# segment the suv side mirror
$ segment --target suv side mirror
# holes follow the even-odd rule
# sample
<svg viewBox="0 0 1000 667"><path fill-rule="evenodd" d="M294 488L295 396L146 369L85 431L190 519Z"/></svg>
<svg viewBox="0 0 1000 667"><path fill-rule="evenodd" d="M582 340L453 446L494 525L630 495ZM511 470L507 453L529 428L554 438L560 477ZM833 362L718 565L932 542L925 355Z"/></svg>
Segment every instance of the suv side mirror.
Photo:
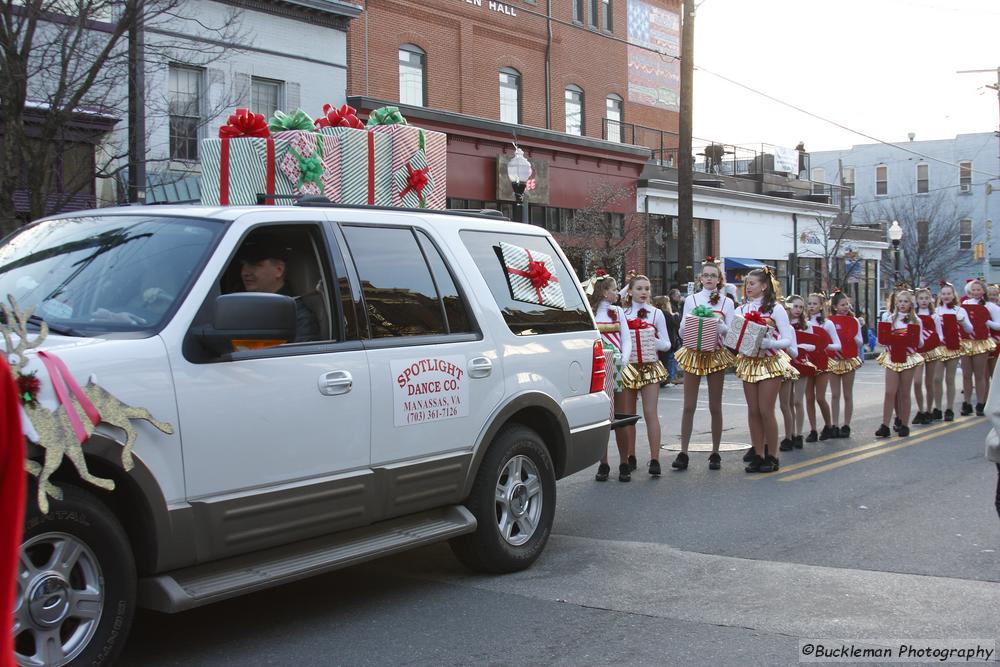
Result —
<svg viewBox="0 0 1000 667"><path fill-rule="evenodd" d="M241 350L276 346L294 340L296 332L296 313L294 299L285 295L257 292L247 292L222 295L215 299L212 326L203 328L199 335L205 346L219 354Z"/></svg>

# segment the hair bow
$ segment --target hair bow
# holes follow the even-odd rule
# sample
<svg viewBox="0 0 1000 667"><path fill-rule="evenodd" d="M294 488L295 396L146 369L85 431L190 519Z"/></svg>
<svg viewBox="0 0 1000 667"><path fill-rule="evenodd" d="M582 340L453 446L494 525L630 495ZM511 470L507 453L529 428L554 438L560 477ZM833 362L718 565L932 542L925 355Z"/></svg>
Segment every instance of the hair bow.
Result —
<svg viewBox="0 0 1000 667"><path fill-rule="evenodd" d="M939 287L943 288L944 287L949 286L949 284L946 280L942 279L940 280L939 281Z"/></svg>
<svg viewBox="0 0 1000 667"><path fill-rule="evenodd" d="M707 256L706 256L704 261L707 263L713 263L717 260L713 256L709 255Z"/></svg>

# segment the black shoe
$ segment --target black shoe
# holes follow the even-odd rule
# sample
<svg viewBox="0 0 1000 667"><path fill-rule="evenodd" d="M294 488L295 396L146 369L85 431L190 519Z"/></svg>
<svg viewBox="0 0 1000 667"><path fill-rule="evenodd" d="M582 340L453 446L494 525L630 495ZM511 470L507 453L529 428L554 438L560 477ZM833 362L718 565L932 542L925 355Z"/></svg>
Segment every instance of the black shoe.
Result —
<svg viewBox="0 0 1000 667"><path fill-rule="evenodd" d="M601 463L595 476L595 480L599 482L603 482L607 481L609 476L610 470L610 466L606 463Z"/></svg>
<svg viewBox="0 0 1000 667"><path fill-rule="evenodd" d="M772 456L767 456L762 464L759 469L759 473L764 473L777 472L779 469L779 461L776 457Z"/></svg>
<svg viewBox="0 0 1000 667"><path fill-rule="evenodd" d="M949 408L944 411L943 421L948 422L953 421L954 417L954 413L952 409Z"/></svg>
<svg viewBox="0 0 1000 667"><path fill-rule="evenodd" d="M898 436L901 437L906 437L910 434L910 430L908 426L902 425L898 431Z"/></svg>
<svg viewBox="0 0 1000 667"><path fill-rule="evenodd" d="M780 442L779 449L781 451L790 451L794 448L792 439L785 438Z"/></svg>
<svg viewBox="0 0 1000 667"><path fill-rule="evenodd" d="M755 455L754 447L750 447L744 454L742 458L743 462L752 462Z"/></svg>
<svg viewBox="0 0 1000 667"><path fill-rule="evenodd" d="M914 417L911 423L913 425L922 425L926 423L924 417L924 413L918 411Z"/></svg>
<svg viewBox="0 0 1000 667"><path fill-rule="evenodd" d="M672 463L672 467L679 470L683 470L688 467L689 459L688 454L684 452L680 452Z"/></svg>
<svg viewBox="0 0 1000 667"><path fill-rule="evenodd" d="M985 416L984 407L985 409L985 403L977 403L975 409L977 417L978 416Z"/></svg>
<svg viewBox="0 0 1000 667"><path fill-rule="evenodd" d="M798 435L793 437L792 441L794 449L803 449L803 435Z"/></svg>
<svg viewBox="0 0 1000 667"><path fill-rule="evenodd" d="M661 467L659 461L656 459L652 459L648 465L648 474L652 476L661 476Z"/></svg>
<svg viewBox="0 0 1000 667"><path fill-rule="evenodd" d="M893 427L893 431L898 431L901 426L902 426L902 422L899 417L894 418Z"/></svg>
<svg viewBox="0 0 1000 667"><path fill-rule="evenodd" d="M883 423L875 433L875 436L880 438L889 437L891 434L890 428Z"/></svg>
<svg viewBox="0 0 1000 667"><path fill-rule="evenodd" d="M719 470L721 467L721 455L717 452L713 452L709 458L709 470Z"/></svg>
<svg viewBox="0 0 1000 667"><path fill-rule="evenodd" d="M620 482L629 482L631 478L631 469L629 463L622 463L619 467L619 474L618 478Z"/></svg>
<svg viewBox="0 0 1000 667"><path fill-rule="evenodd" d="M849 425L845 425L839 428L839 433L841 438L851 438L851 429Z"/></svg>
<svg viewBox="0 0 1000 667"><path fill-rule="evenodd" d="M960 414L963 416L967 416L973 414L973 408L971 404L967 402L963 402L962 405Z"/></svg>
<svg viewBox="0 0 1000 667"><path fill-rule="evenodd" d="M631 472L637 470L637 458L633 455L628 456L628 464Z"/></svg>
<svg viewBox="0 0 1000 667"><path fill-rule="evenodd" d="M934 408L936 409L933 409L931 414L932 416L932 420L937 421L942 420L942 411L938 408Z"/></svg>
<svg viewBox="0 0 1000 667"><path fill-rule="evenodd" d="M757 473L761 472L761 467L764 463L764 459L758 455L755 454L749 464L745 468L745 472L750 473Z"/></svg>
<svg viewBox="0 0 1000 667"><path fill-rule="evenodd" d="M831 427L831 439L840 439L842 436L840 430L838 426L835 425Z"/></svg>
<svg viewBox="0 0 1000 667"><path fill-rule="evenodd" d="M835 437L833 429L829 425L825 425L822 430L818 438L820 441L824 441L833 437Z"/></svg>
<svg viewBox="0 0 1000 667"><path fill-rule="evenodd" d="M811 430L805 439L805 443L806 442L812 443L817 441L818 437L817 431Z"/></svg>

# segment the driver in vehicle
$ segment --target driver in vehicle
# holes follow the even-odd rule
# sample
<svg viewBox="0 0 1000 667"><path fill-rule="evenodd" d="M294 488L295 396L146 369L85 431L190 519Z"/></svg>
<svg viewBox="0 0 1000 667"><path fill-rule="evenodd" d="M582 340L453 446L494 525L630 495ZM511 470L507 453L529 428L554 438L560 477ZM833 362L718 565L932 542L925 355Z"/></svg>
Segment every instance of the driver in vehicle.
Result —
<svg viewBox="0 0 1000 667"><path fill-rule="evenodd" d="M258 292L267 292L289 296L295 300L296 318L296 334L293 342L302 342L319 340L319 325L315 314L292 291L285 278L290 259L289 249L277 236L261 234L252 237L245 242L239 254L241 265L240 274L245 291Z"/></svg>

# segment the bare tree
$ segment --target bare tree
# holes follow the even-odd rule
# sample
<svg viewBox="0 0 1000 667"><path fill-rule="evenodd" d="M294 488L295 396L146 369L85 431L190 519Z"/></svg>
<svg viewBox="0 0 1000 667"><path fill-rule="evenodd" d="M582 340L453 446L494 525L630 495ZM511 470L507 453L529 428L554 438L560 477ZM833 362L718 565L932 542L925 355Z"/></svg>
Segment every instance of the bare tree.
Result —
<svg viewBox="0 0 1000 667"><path fill-rule="evenodd" d="M72 121L83 110L125 118L127 102L129 28L140 22L147 36L143 66L147 72L176 61L202 66L223 56L224 44L238 43L243 37L235 9L230 8L214 23L185 0L0 0L5 14L0 22L0 101L2 144L0 159L0 232L11 232L19 223L15 211L15 192L26 188L31 218L40 217L65 205L65 200L88 185L89 177L62 183L63 200L56 197L53 179L58 159L73 141ZM98 153L97 174L107 176L120 169L127 153L112 142ZM26 110L29 106L40 112L41 122L26 128Z"/></svg>
<svg viewBox="0 0 1000 667"><path fill-rule="evenodd" d="M849 213L837 215L817 215L811 222L807 222L799 232L798 240L800 244L799 257L815 257L820 259L821 271L820 279L821 291L828 294L832 287L832 277L836 274L836 262L853 251L848 236L851 229Z"/></svg>
<svg viewBox="0 0 1000 667"><path fill-rule="evenodd" d="M575 212L566 234L560 237L560 242L567 254L581 273L580 278L584 279L600 267L615 276L623 277L626 258L645 239L645 227L641 216L635 213L610 213L624 202L635 203L635 190L631 187L602 183L592 190L586 207Z"/></svg>
<svg viewBox="0 0 1000 667"><path fill-rule="evenodd" d="M897 281L904 281L912 286L930 285L958 270L972 266L974 262L973 248L978 239L970 232L966 241L961 238L961 220L969 217L969 210L943 192L933 194L895 198L865 212L866 218L870 223L896 221L906 230L900 242L900 275ZM890 249L885 260L888 266L893 266L894 259Z"/></svg>

